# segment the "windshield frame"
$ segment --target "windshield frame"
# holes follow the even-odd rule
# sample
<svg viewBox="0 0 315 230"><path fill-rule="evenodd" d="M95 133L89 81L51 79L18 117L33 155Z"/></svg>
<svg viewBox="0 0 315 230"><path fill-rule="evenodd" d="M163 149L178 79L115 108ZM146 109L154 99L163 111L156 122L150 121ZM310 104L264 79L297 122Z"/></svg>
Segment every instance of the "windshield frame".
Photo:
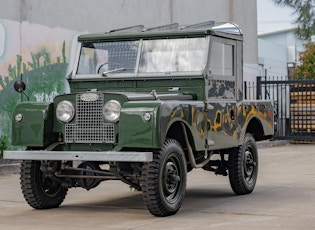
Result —
<svg viewBox="0 0 315 230"><path fill-rule="evenodd" d="M198 76L202 75L205 70L206 69L209 57L210 35L202 35L204 36L188 37L175 37L151 39L149 38L126 40L116 40L122 42L127 42L127 41L131 42L135 41L139 43L138 46L137 55L134 67L134 71L130 72L122 71L114 71L108 70L105 75L94 73L96 74L78 74L78 70L79 66L82 49L84 42L80 42L78 43L76 55L72 75L68 77L75 79L103 79L136 78L142 78L146 77L150 78L157 78L173 76L175 77L180 76ZM140 67L140 59L143 52L143 45L145 42L156 41L171 40L184 39L182 40L191 39L204 39L204 53L202 67L200 67L200 70L188 71L183 70L181 71L173 71L151 72L143 72L139 71ZM85 42L88 43L99 43L114 42L109 40L110 41L97 41ZM183 51L187 53L188 49Z"/></svg>

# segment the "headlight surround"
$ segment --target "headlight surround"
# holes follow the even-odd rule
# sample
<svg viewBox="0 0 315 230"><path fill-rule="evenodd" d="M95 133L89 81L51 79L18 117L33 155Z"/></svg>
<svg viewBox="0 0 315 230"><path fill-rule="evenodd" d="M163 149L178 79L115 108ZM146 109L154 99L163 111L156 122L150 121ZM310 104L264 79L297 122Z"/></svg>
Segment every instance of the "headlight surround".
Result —
<svg viewBox="0 0 315 230"><path fill-rule="evenodd" d="M105 119L109 122L114 123L118 121L120 117L121 105L118 101L114 100L109 100L111 101L106 102L103 108L103 114Z"/></svg>
<svg viewBox="0 0 315 230"><path fill-rule="evenodd" d="M62 101L57 105L56 112L56 116L58 120L64 123L66 123L70 122L73 118L75 114L74 106L73 106L71 102L67 101Z"/></svg>

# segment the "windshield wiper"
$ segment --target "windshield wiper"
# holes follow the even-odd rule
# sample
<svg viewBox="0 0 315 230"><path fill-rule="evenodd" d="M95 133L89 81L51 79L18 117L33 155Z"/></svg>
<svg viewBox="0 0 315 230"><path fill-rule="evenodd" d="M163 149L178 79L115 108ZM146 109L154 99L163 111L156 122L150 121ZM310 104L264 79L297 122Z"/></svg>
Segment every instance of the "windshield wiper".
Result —
<svg viewBox="0 0 315 230"><path fill-rule="evenodd" d="M116 68L118 69L114 69L103 72L101 76L106 77L109 73L118 72L122 72L126 70L132 70L135 68Z"/></svg>

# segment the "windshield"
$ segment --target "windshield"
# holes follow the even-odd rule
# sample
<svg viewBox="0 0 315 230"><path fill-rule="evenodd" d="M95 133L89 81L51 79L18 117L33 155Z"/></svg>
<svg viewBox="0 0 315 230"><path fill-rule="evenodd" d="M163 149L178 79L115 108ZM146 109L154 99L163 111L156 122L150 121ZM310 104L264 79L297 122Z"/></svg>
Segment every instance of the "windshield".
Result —
<svg viewBox="0 0 315 230"><path fill-rule="evenodd" d="M83 43L81 48L77 72L78 75L89 75L98 74L104 76L114 76L123 73L130 73L142 75L149 73L164 73L162 74L181 72L201 72L204 68L206 63L207 37L199 37L197 38L158 39L152 40L124 41L88 43ZM139 47L141 47L141 52L138 52Z"/></svg>
<svg viewBox="0 0 315 230"><path fill-rule="evenodd" d="M144 73L174 72L193 71L200 71L204 68L205 64L205 60L206 46L205 38L187 38L183 39L147 40L143 41L143 45L141 55L139 68L139 72Z"/></svg>
<svg viewBox="0 0 315 230"><path fill-rule="evenodd" d="M82 45L77 73L78 74L97 74L114 70L123 68L127 70L134 70L136 63L139 41L121 41L117 42L111 42L89 43L83 43Z"/></svg>

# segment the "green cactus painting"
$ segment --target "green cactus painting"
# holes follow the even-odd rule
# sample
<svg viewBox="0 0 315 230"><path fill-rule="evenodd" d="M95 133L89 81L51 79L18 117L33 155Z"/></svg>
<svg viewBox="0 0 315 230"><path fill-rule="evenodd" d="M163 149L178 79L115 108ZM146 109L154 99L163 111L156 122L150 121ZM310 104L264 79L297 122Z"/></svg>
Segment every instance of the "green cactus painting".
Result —
<svg viewBox="0 0 315 230"><path fill-rule="evenodd" d="M0 76L0 136L6 136L10 140L11 132L11 115L17 103L27 99L21 94L15 93L13 86L15 81L21 79L25 82L27 88L25 92L29 97L29 101L52 101L54 96L58 95L64 91L65 79L68 65L66 55L66 42L64 41L60 52L60 56L54 58L54 62L52 61L51 54L44 48L30 54L32 60L25 63L21 55L16 55L16 64L9 64L8 69L8 76ZM10 144L8 144L8 148L11 148Z"/></svg>

